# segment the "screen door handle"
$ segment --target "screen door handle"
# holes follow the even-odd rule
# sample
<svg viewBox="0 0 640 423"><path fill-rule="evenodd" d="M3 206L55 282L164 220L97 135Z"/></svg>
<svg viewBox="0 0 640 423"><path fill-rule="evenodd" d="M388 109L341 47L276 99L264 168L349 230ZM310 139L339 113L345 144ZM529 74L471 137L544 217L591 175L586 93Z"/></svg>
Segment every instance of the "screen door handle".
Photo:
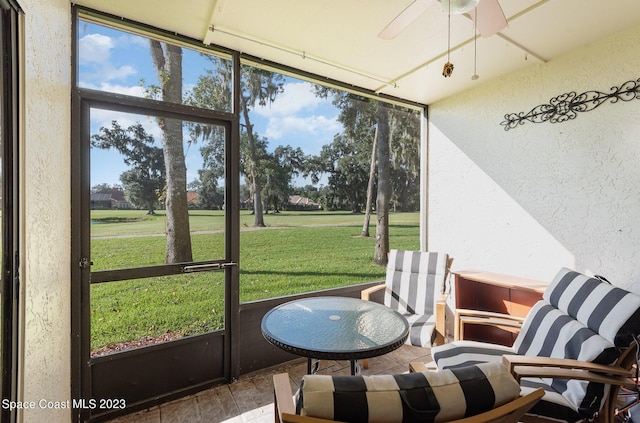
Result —
<svg viewBox="0 0 640 423"><path fill-rule="evenodd" d="M182 271L186 273L198 272L207 271L211 271L224 269L224 268L237 265L237 263L231 262L223 262L221 263L209 263L205 264L191 265L183 266Z"/></svg>

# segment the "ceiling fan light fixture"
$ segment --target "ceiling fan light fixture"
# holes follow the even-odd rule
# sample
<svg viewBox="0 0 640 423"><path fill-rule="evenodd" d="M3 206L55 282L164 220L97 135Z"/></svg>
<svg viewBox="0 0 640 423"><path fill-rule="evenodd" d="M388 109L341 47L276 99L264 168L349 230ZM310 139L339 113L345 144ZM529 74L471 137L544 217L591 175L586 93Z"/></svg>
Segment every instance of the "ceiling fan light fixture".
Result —
<svg viewBox="0 0 640 423"><path fill-rule="evenodd" d="M444 11L449 12L455 14L462 14L470 11L476 7L481 0L442 0L441 3Z"/></svg>

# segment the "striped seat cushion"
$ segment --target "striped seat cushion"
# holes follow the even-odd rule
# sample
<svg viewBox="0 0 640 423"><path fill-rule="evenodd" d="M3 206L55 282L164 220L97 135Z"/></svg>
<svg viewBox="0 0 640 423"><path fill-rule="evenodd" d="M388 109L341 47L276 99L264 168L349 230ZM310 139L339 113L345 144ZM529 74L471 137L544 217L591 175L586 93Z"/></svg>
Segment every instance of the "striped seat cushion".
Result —
<svg viewBox="0 0 640 423"><path fill-rule="evenodd" d="M527 394L538 388L542 388L545 392L544 397L526 414L550 418L559 421L576 422L586 418L573 403L565 396L576 391L584 393L584 387L580 386L580 382L570 380L571 384L578 383L579 389L568 390L566 384L562 385L563 381L556 381L545 379L525 378L521 380L522 394ZM432 356L440 369L450 369L463 368L471 364L487 362L501 362L503 354L515 354L513 348L495 344L473 341L466 341L462 340L432 348ZM596 386L595 397L602 397L606 391L601 387ZM588 415L591 411L587 409L582 412Z"/></svg>
<svg viewBox="0 0 640 423"><path fill-rule="evenodd" d="M407 343L412 345L426 347L431 346L435 323L434 313L437 301L444 290L444 285L447 269L448 257L447 253L394 250L390 250L385 286L384 304L404 315L410 323L410 332Z"/></svg>
<svg viewBox="0 0 640 423"><path fill-rule="evenodd" d="M529 313L513 346L517 353L521 355L574 359L605 364L613 364L619 356L619 350L612 343L570 316L543 300L535 305ZM600 409L608 392L608 386L574 379L549 379L530 380L526 382L533 388L543 385L548 393L541 402L547 402L546 406L540 404L530 412L530 414L552 412L557 415L556 407L563 409L567 415L577 415L581 418L589 418ZM554 394L559 394L562 398L556 398Z"/></svg>
<svg viewBox="0 0 640 423"><path fill-rule="evenodd" d="M428 348L432 345L434 335L435 335L436 315L421 315L404 313L403 315L409 324L409 335L405 343L410 345Z"/></svg>
<svg viewBox="0 0 640 423"><path fill-rule="evenodd" d="M489 343L473 341L459 340L431 348L431 354L439 369L453 369L471 365L490 362L501 363L503 355L512 355L517 353L512 347Z"/></svg>
<svg viewBox="0 0 640 423"><path fill-rule="evenodd" d="M525 378L521 380L522 395L528 394L536 389L541 388L545 391L543 398L526 413L530 416L538 416L544 419L551 419L560 422L579 422L590 419L579 412L571 402L567 400L563 394L556 391L548 384L544 380L535 378Z"/></svg>
<svg viewBox="0 0 640 423"><path fill-rule="evenodd" d="M369 422L390 423L423 422L442 422L474 415L488 410L512 400L520 395L520 386L505 367L498 363L486 363L452 370L394 375L352 376L305 375L298 395L297 414L345 422Z"/></svg>

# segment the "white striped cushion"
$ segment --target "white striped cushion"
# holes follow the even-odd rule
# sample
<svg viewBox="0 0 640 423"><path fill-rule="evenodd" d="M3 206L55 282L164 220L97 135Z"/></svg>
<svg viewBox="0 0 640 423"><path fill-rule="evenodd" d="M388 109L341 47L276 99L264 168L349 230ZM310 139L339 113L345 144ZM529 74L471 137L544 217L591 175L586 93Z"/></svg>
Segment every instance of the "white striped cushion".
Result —
<svg viewBox="0 0 640 423"><path fill-rule="evenodd" d="M611 285L598 279L584 275L563 267L558 273L543 295L544 299L554 306L576 319L609 341L620 347L626 347L633 341L633 337L640 335L640 296L634 294Z"/></svg>
<svg viewBox="0 0 640 423"><path fill-rule="evenodd" d="M544 299L535 304L527 316L513 346L517 353L521 355L574 359L605 364L612 364L619 357L619 352L613 344L581 323L565 313L549 304Z"/></svg>
<svg viewBox="0 0 640 423"><path fill-rule="evenodd" d="M391 423L422 422L442 422L478 414L510 401L520 394L520 386L505 367L498 363L485 363L477 366L469 366L453 370L395 375L347 376L305 375L303 379L297 403L298 414L348 422L370 422Z"/></svg>
<svg viewBox="0 0 640 423"><path fill-rule="evenodd" d="M394 250L390 250L385 286L384 304L404 315L410 323L410 333L406 343L417 346L427 347L431 346L435 321L433 317L437 301L444 290L444 285L447 268L448 257L447 253Z"/></svg>

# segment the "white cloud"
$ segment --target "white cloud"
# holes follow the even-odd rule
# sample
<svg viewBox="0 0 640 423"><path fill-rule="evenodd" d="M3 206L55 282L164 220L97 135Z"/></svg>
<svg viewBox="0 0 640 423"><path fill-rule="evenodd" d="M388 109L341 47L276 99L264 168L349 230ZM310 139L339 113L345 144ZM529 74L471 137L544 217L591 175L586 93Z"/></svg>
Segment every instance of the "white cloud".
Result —
<svg viewBox="0 0 640 423"><path fill-rule="evenodd" d="M315 96L312 90L312 84L305 82L299 82L284 85L284 92L280 94L273 103L265 106L255 108L254 112L264 117L285 116L296 114L302 111L316 108L321 103L321 99Z"/></svg>
<svg viewBox="0 0 640 423"><path fill-rule="evenodd" d="M143 87L139 85L130 86L124 85L115 84L108 82L97 83L92 83L85 81L79 81L79 87L103 91L107 92L128 95L138 97L145 97L146 94Z"/></svg>
<svg viewBox="0 0 640 423"><path fill-rule="evenodd" d="M148 116L138 115L115 111L100 109L91 109L91 118L92 130L96 131L101 127L111 128L113 120L117 121L120 126L125 129L138 123L142 124L147 134L153 135L155 142L160 145L162 141L162 131L154 118Z"/></svg>
<svg viewBox="0 0 640 423"><path fill-rule="evenodd" d="M125 80L129 75L134 75L138 72L135 67L130 65L124 65L119 67L112 67L105 69L107 72L105 76L106 81L115 80Z"/></svg>
<svg viewBox="0 0 640 423"><path fill-rule="evenodd" d="M253 111L268 120L264 134L268 139L297 138L299 142L307 142L311 135L314 144L320 139L324 141L332 139L333 135L341 131L342 126L337 120L337 112L332 116L323 115L320 109L326 102L313 94L313 85L306 82L285 84L284 92L277 97L273 104L257 108Z"/></svg>
<svg viewBox="0 0 640 423"><path fill-rule="evenodd" d="M81 38L79 42L80 79L84 81L89 80L103 81L120 80L124 80L130 76L137 74L137 69L132 64L127 64L120 66L115 66L111 60L111 51L119 44L130 42L131 37L124 39L115 40L111 37L102 34L92 33Z"/></svg>
<svg viewBox="0 0 640 423"><path fill-rule="evenodd" d="M81 64L94 62L97 63L103 63L108 61L110 55L110 51L115 45L111 37L99 34L89 34L79 39L79 56Z"/></svg>
<svg viewBox="0 0 640 423"><path fill-rule="evenodd" d="M127 45L136 47L141 48L145 50L149 50L149 39L141 36L128 34L122 34L116 38L116 43L119 45Z"/></svg>
<svg viewBox="0 0 640 423"><path fill-rule="evenodd" d="M86 69L81 69L80 76L82 82L86 84L86 80L101 81L124 80L128 77L137 73L137 70L132 65L124 65L116 68L112 63L108 62L105 62L92 65L90 71Z"/></svg>
<svg viewBox="0 0 640 423"><path fill-rule="evenodd" d="M107 92L121 94L129 95L139 97L145 97L145 93L143 87L139 85L131 86L120 85L116 84L112 84L108 82L105 82L100 85L99 89Z"/></svg>
<svg viewBox="0 0 640 423"><path fill-rule="evenodd" d="M341 130L341 126L336 117L328 117L320 115L298 116L291 115L285 116L271 117L267 125L266 137L270 139L280 139L286 134L298 134L303 137L310 134L326 134L333 135Z"/></svg>

